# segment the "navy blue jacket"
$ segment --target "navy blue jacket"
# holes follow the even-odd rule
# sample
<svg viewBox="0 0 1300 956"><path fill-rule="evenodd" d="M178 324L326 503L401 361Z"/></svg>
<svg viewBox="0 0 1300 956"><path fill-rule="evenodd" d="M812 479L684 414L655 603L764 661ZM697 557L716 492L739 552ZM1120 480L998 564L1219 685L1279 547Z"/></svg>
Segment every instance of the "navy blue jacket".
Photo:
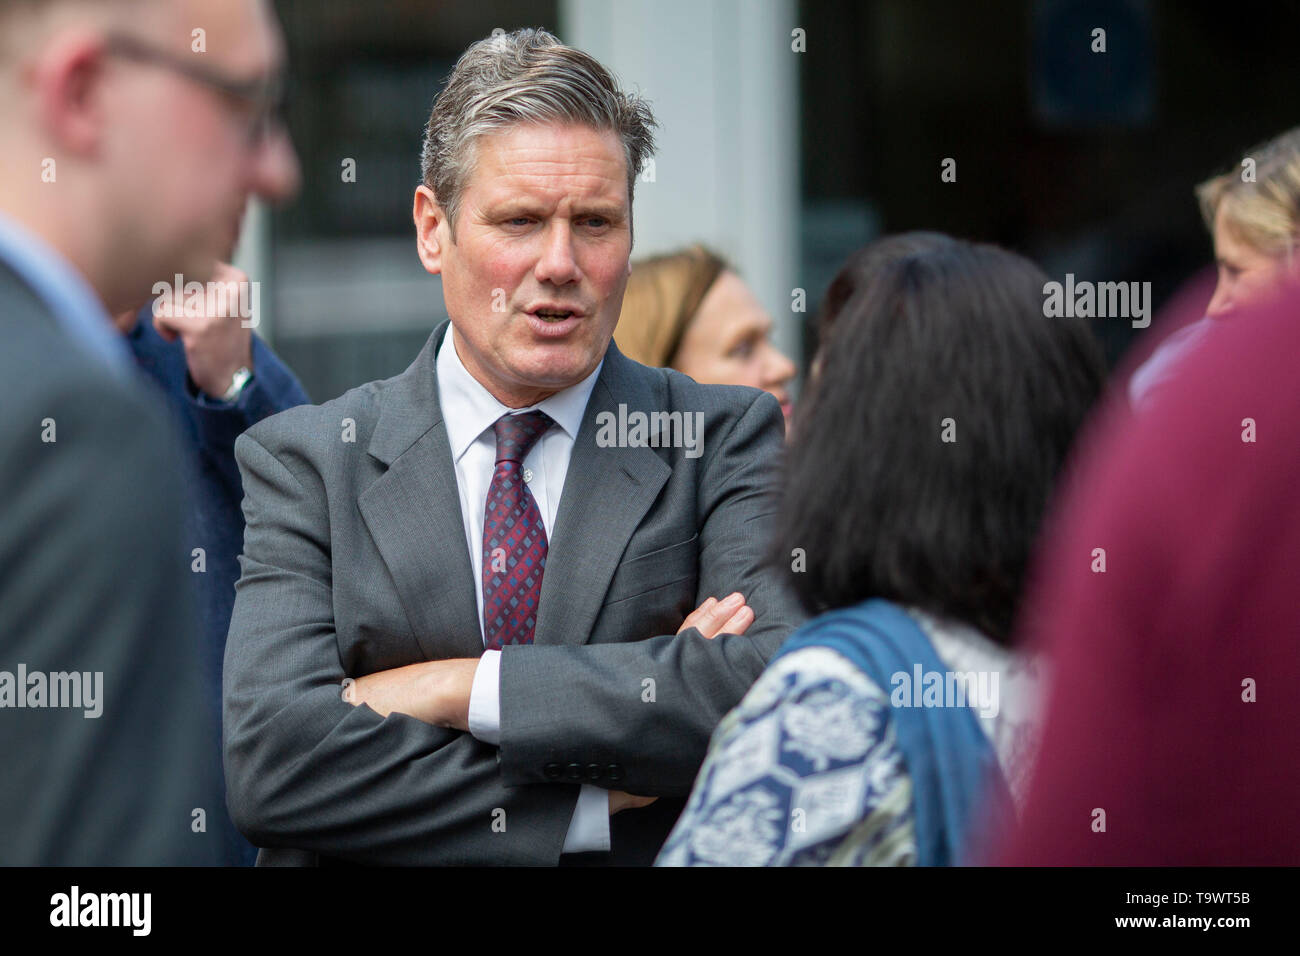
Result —
<svg viewBox="0 0 1300 956"><path fill-rule="evenodd" d="M153 326L152 304L142 309L127 341L142 370L161 387L178 422L185 454L194 467L188 477L192 488L187 505L186 547L192 570L198 565L193 550L202 547L205 571L192 574L196 584L195 599L202 616L201 650L207 703L215 715L215 726L220 727L222 662L240 569L238 562L243 543L242 485L233 450L237 436L271 414L311 401L294 375L255 333L252 340L253 375L235 403L227 404L200 393L189 376L182 341L166 342ZM209 817L208 826L227 830L228 863L253 865L257 850L235 830L224 805Z"/></svg>

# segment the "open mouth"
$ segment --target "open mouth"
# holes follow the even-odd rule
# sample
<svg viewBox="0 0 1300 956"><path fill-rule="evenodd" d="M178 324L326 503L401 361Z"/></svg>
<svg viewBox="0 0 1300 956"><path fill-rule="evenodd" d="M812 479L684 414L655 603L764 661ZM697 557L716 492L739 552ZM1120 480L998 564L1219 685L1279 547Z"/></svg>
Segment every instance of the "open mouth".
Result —
<svg viewBox="0 0 1300 956"><path fill-rule="evenodd" d="M539 339L559 341L566 340L582 326L583 314L575 310L551 306L536 309L525 313L534 336Z"/></svg>

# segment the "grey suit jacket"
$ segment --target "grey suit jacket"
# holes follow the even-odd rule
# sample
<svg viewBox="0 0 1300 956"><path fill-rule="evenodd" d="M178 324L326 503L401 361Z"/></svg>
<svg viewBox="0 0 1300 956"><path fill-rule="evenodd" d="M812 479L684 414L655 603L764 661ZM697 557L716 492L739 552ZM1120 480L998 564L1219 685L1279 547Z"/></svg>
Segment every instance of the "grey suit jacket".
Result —
<svg viewBox="0 0 1300 956"><path fill-rule="evenodd" d="M437 395L434 353L447 323L441 325L406 373L350 391L332 402L284 411L249 429L235 444L245 491L245 548L225 660L224 725L229 804L236 822L255 845L300 853L262 851L258 863L555 864L560 856L581 782L664 799L611 818L612 863L651 863L688 794L716 723L742 696L801 618L792 597L761 567L784 428L776 400L757 389L700 385L677 372L643 367L609 347L578 434L549 546L534 644L504 648L500 669L501 743L499 749L463 733L345 703L339 694L342 679L426 660L481 656L483 648L454 469ZM703 454L690 458L682 447L601 447L597 440L599 413L619 414L620 403L631 411L703 413ZM706 640L695 630L675 635L685 616L709 595L721 596L741 590L758 617L747 633Z"/></svg>
<svg viewBox="0 0 1300 956"><path fill-rule="evenodd" d="M216 816L222 813L217 734L201 685L198 623L192 608L190 545L182 539L182 462L161 397L143 384L125 384L78 348L44 305L12 271L0 262L0 377L6 392L0 437L0 668L14 680L23 666L28 686L0 691L0 760L0 865L209 865L223 861ZM34 673L91 675L88 683L57 677L68 703L72 688L94 692L95 674L103 675L98 716L87 716L87 706L50 708L55 678L49 677L43 707L16 706L13 690L35 692Z"/></svg>

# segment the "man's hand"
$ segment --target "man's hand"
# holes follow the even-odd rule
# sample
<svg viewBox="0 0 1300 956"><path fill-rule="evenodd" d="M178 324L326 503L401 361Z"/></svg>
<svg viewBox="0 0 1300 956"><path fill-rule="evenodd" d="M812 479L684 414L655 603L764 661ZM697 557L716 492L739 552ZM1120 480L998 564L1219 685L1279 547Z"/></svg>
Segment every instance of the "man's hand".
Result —
<svg viewBox="0 0 1300 956"><path fill-rule="evenodd" d="M624 810L644 807L656 801L658 797L647 797L634 795L621 791L612 790L608 792L609 802L609 812L611 816Z"/></svg>
<svg viewBox="0 0 1300 956"><path fill-rule="evenodd" d="M704 637L711 639L720 633L743 634L755 618L754 612L745 602L743 595L735 592L720 602L711 596L686 618L677 633L692 627L697 628Z"/></svg>
<svg viewBox="0 0 1300 956"><path fill-rule="evenodd" d="M356 706L364 703L377 713L385 717L394 712L406 714L434 725L465 731L469 729L469 701L478 659L471 658L423 662L369 674L344 684L342 698Z"/></svg>
<svg viewBox="0 0 1300 956"><path fill-rule="evenodd" d="M250 328L245 328L239 312L240 294L238 284L248 282L248 276L244 272L227 263L218 263L211 282L228 284L223 314L208 315L205 308L202 315L186 315L184 296L166 298L155 310L154 324L160 335L169 342L180 337L184 345L190 376L198 387L209 397L220 399L231 386L235 372L242 367L252 368L252 333ZM246 293L243 301L251 301Z"/></svg>

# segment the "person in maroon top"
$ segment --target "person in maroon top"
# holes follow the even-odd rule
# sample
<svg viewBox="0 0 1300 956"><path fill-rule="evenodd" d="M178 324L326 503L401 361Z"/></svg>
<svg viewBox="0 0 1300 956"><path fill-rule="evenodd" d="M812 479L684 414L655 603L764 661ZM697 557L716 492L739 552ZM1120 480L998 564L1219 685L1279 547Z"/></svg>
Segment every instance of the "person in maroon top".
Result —
<svg viewBox="0 0 1300 956"><path fill-rule="evenodd" d="M1258 321L1222 324L1211 347L1192 354L1141 416L1129 418L1118 400L1084 447L1074 481L1056 517L1021 626L1046 643L1052 655L1051 687L1039 760L1018 829L1007 840L999 861L1013 865L1230 865L1295 864L1300 858L1300 692L1300 409L1294 377L1300 349L1300 294L1291 289L1283 301L1259 309Z"/></svg>

